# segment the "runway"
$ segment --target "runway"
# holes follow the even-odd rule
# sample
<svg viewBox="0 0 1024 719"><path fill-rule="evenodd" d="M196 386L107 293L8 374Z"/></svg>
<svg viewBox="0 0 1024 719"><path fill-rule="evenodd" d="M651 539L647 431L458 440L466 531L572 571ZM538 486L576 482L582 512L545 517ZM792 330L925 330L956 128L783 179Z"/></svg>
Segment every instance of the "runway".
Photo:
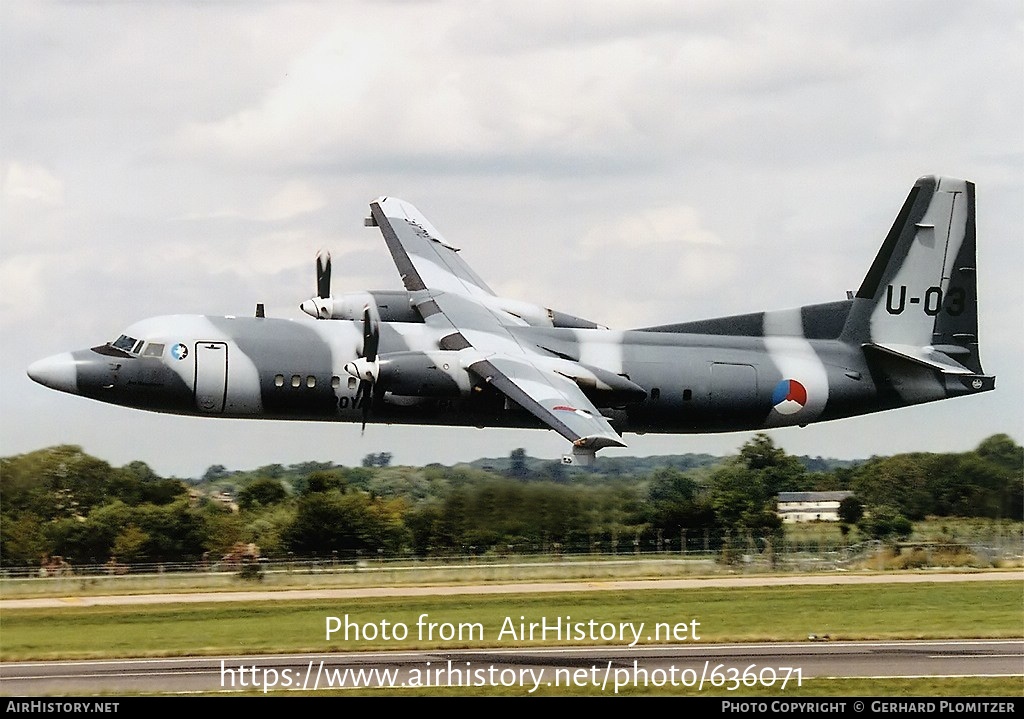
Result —
<svg viewBox="0 0 1024 719"><path fill-rule="evenodd" d="M772 687L798 693L802 683L813 678L877 677L882 678L993 676L1024 676L1024 640L995 640L767 643L720 645L685 644L672 646L474 650L434 652L372 652L90 661L4 663L0 668L0 691L7 696L126 694L169 694L266 692L275 694L377 687L382 693L391 688L433 686L472 687L501 686L521 688L524 694L547 693L561 687L589 688L594 694L624 693L639 685L659 688L688 687L718 695L744 689L754 693Z"/></svg>

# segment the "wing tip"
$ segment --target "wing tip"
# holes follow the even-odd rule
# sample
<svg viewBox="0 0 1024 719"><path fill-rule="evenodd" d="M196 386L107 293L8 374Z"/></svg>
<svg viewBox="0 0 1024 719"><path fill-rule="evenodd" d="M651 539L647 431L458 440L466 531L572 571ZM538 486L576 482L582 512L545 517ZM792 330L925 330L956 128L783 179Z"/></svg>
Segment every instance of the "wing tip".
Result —
<svg viewBox="0 0 1024 719"><path fill-rule="evenodd" d="M579 438L572 443L574 446L588 449L597 450L608 447L625 447L628 445L617 436L611 436L600 434L595 435L591 435Z"/></svg>

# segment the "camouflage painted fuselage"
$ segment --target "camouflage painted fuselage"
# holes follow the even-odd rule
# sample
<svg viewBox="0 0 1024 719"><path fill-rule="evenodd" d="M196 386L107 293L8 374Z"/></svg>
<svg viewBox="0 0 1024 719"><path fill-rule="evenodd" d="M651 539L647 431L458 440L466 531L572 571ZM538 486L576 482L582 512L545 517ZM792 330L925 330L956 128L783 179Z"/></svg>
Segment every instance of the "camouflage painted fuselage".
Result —
<svg viewBox="0 0 1024 719"><path fill-rule="evenodd" d="M978 375L959 375L953 384L942 373L921 365L908 374L908 363L840 341L839 335L853 301L806 308L728 318L695 326L703 332L648 330L625 331L521 327L514 330L516 337L547 352L624 376L644 389L647 396L627 402L595 390L586 393L620 431L668 433L720 432L807 424L935 400L992 388L991 377L975 388ZM362 328L359 322L192 316L167 316L144 320L124 332L141 343L137 353L106 346L73 352L63 358L75 372L67 375L65 391L106 402L160 412L224 417L362 422L356 380L343 367L361 354ZM374 400L370 422L478 426L543 427L539 421L484 383L466 383L458 351L437 351L439 337L422 323L386 323L381 326L380 353L422 357L409 395L387 392ZM787 382L795 380L804 391L787 401ZM163 345L159 355L145 350Z"/></svg>

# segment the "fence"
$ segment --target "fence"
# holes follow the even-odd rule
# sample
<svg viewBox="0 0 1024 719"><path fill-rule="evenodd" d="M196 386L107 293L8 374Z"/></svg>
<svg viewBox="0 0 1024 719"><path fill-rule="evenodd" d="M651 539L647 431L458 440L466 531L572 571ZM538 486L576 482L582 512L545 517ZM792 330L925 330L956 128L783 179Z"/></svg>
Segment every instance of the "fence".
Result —
<svg viewBox="0 0 1024 719"><path fill-rule="evenodd" d="M670 575L727 572L806 572L856 568L873 569L900 569L931 566L988 567L1022 563L1024 551L1019 536L993 536L984 541L882 543L874 540L847 545L837 541L725 535L716 538L698 537L672 543L658 540L643 547L639 542L617 543L594 541L586 548L567 550L556 545L544 551L530 544L447 548L421 556L360 551L335 551L323 556L287 556L212 560L208 558L186 562L116 562L71 564L57 557L35 566L7 567L0 570L0 578L11 580L35 580L83 578L158 577L170 575L264 577L278 575L410 574L415 572L444 570L455 574L483 569L519 568L524 570L546 568L548 574L557 574L558 568L582 576L589 569L596 577L617 571L636 574L647 571Z"/></svg>

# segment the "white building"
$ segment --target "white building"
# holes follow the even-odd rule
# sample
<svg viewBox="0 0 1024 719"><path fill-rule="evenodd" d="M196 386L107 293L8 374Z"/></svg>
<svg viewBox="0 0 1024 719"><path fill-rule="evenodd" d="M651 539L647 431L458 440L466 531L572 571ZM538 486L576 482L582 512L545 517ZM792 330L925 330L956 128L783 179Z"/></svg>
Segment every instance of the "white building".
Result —
<svg viewBox="0 0 1024 719"><path fill-rule="evenodd" d="M818 521L839 521L838 511L840 502L847 497L852 495L852 491L841 491L807 492L780 492L777 496L777 513L784 523L798 523Z"/></svg>

